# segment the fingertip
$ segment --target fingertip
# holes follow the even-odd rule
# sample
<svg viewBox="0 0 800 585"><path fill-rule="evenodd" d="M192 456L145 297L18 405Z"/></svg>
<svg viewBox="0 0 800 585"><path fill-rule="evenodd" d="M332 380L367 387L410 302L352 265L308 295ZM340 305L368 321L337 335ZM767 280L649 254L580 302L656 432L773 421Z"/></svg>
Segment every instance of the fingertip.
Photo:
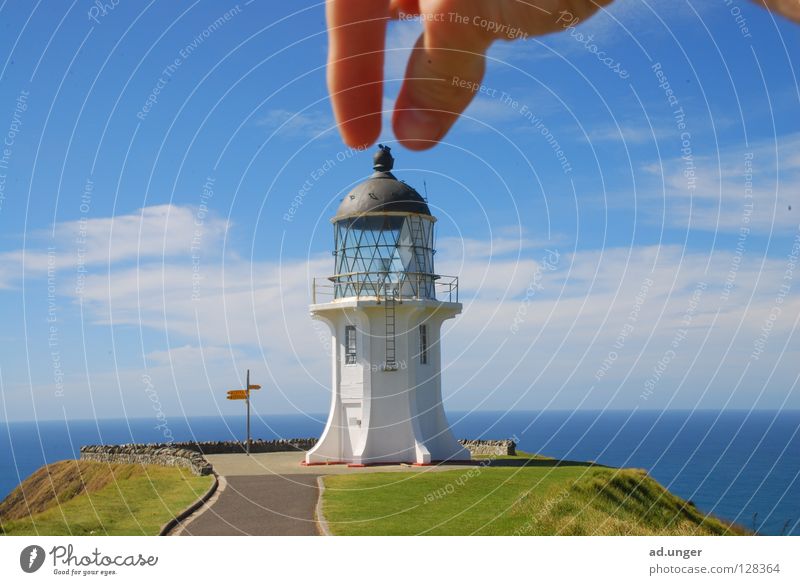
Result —
<svg viewBox="0 0 800 585"><path fill-rule="evenodd" d="M413 150L426 150L437 144L457 121L460 115L473 99L474 93L464 87L476 87L482 78L484 67L484 54L488 45L473 38L460 38L456 35L448 36L430 25L418 40L410 56L403 84L396 102L393 123L395 135L402 145ZM463 42L471 42L469 46L452 46L453 39ZM450 43L440 40L443 35L449 39ZM468 83L454 83L453 80L463 80Z"/></svg>
<svg viewBox="0 0 800 585"><path fill-rule="evenodd" d="M400 143L408 149L419 151L429 149L438 143L444 135L449 126L445 121L441 113L423 109L413 108L395 109L393 117L393 127L395 135Z"/></svg>
<svg viewBox="0 0 800 585"><path fill-rule="evenodd" d="M329 88L334 116L340 134L346 145L355 148L366 148L376 141L379 137L382 125L382 98L380 82L373 82L369 84L357 84L353 86L342 85L338 86L334 83L329 83Z"/></svg>
<svg viewBox="0 0 800 585"><path fill-rule="evenodd" d="M359 121L339 123L339 130L344 142L347 146L357 150L362 150L368 148L378 140L381 129L381 122L379 117L377 122L367 123L363 120Z"/></svg>

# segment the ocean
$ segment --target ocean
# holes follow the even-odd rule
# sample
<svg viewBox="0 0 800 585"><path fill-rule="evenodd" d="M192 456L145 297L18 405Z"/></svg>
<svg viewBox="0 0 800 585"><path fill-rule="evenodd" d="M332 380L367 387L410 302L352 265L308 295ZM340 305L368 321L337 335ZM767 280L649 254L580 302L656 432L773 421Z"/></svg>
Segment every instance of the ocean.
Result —
<svg viewBox="0 0 800 585"><path fill-rule="evenodd" d="M739 523L767 535L800 534L800 411L660 411L550 411L546 412L452 412L447 415L457 438L516 439L520 449L561 459L588 460L611 466L643 468L671 491L692 502L700 509ZM242 439L245 417L194 417L186 419L170 419L159 429L154 419L58 421L0 423L0 498L4 498L19 482L44 464L78 456L81 445L100 443L163 442L165 428L176 441ZM280 415L253 419L252 437L268 439L319 436L324 425L325 415Z"/></svg>

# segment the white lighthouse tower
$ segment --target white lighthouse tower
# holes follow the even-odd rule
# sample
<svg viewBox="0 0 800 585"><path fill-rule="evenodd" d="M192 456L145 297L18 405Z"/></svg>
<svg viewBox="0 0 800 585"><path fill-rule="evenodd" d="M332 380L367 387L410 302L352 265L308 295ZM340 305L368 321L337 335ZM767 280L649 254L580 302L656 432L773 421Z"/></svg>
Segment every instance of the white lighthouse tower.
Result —
<svg viewBox="0 0 800 585"><path fill-rule="evenodd" d="M335 268L333 276L314 279L311 315L329 325L332 335L332 401L327 424L317 445L306 454L305 464L346 463L356 466L392 462L406 462L423 465L438 461L469 460L469 452L453 438L442 406L440 334L442 323L460 313L457 278L436 275L434 268L434 219L423 196L391 173L394 161L389 148L381 145L374 158L374 173L345 196L333 219Z"/></svg>

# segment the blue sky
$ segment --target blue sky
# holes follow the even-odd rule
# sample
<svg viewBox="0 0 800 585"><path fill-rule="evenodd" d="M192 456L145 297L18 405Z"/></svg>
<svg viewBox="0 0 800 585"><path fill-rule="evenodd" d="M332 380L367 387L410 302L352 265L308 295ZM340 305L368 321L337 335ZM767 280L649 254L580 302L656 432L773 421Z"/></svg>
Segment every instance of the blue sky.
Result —
<svg viewBox="0 0 800 585"><path fill-rule="evenodd" d="M493 47L482 92L439 147L417 154L396 146L396 175L427 193L438 220L437 269L460 277L464 313L445 331L443 380L447 409L642 408L799 408L797 247L800 242L800 128L797 54L800 28L744 2L628 1L617 2L593 20L561 34ZM326 37L323 5L303 2L124 2L90 19L93 2L66 2L4 2L0 7L0 132L7 141L0 170L0 385L3 419L152 416L155 400L167 416L239 413L239 405L222 399L248 366L265 389L255 406L262 413L325 412L329 398L328 336L308 315L310 278L332 272L330 217L347 190L370 173L371 154L347 150L335 130L325 86ZM404 71L405 58L421 30L417 22L390 25L385 73L387 121ZM385 123L381 141L394 145L391 127Z"/></svg>

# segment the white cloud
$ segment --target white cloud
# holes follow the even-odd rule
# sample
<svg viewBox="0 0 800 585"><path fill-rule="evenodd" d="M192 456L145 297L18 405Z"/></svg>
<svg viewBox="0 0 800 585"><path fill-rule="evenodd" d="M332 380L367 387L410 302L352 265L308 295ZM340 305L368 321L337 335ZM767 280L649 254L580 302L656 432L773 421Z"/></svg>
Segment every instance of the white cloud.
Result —
<svg viewBox="0 0 800 585"><path fill-rule="evenodd" d="M516 256L527 250L556 244L555 240L547 242L530 238L521 234L514 237L510 235L498 235L490 240L471 238L446 237L438 240L437 245L438 250L437 254L449 259L448 263L452 264L462 258L483 259L499 256L511 255ZM502 233L503 229L495 229L494 231ZM519 233L519 227L514 229Z"/></svg>
<svg viewBox="0 0 800 585"><path fill-rule="evenodd" d="M72 221L59 224L56 230L56 240L72 242L74 247L85 249L83 261L88 264L94 264L136 259L140 260L155 257L189 256L195 243L207 251L214 250L214 244L224 237L229 225L226 220L210 216L204 211L187 206L164 204L144 208L135 213L106 218L89 219L83 223L79 221Z"/></svg>
<svg viewBox="0 0 800 585"><path fill-rule="evenodd" d="M479 404L486 398L493 408L511 407L518 399L527 407L574 408L591 388L591 395L585 407L606 408L719 407L726 404L740 408L779 406L796 375L791 364L800 352L789 344L789 355L780 355L781 349L795 332L800 299L785 299L779 322L770 321L786 265L785 259L769 259L761 269L761 258L745 258L739 263L730 252L716 253L711 263L704 253L686 252L676 245L627 249L589 250L563 254L555 271L542 271L534 286L500 303L482 293L464 299L466 311L449 327L445 347L448 364L444 377L458 403ZM662 357L671 350L676 354L656 386L658 391L646 400L639 397ZM769 328L766 353L756 360L750 357L765 328ZM599 380L594 377L612 351L616 355L606 375ZM700 283L704 282L696 308L691 309L691 300ZM747 376L737 393L732 390L747 365ZM764 388L765 380L774 366L775 372L769 387ZM725 282L736 269L728 297ZM686 334L674 345L678 333L685 328ZM641 305L635 299L645 290ZM682 323L691 311L690 324ZM762 388L765 396L756 402Z"/></svg>
<svg viewBox="0 0 800 585"><path fill-rule="evenodd" d="M781 231L795 227L799 222L797 194L800 190L800 158L795 155L800 146L800 133L771 140L724 150L717 156L691 154L691 158L666 159L660 164L647 164L644 169L652 175L660 176L663 170L666 189L667 216L671 226L716 231L739 231L740 227L748 227L766 233L772 230Z"/></svg>
<svg viewBox="0 0 800 585"><path fill-rule="evenodd" d="M23 263L25 276L38 276L46 274L49 269L59 271L69 269L75 274L79 267L93 267L127 261L145 261L155 258L190 257L194 253L215 257L222 241L230 225L228 221L209 214L205 209L169 204L144 207L133 213L106 218L93 218L58 223L53 231L37 231L30 240L31 248L0 253L0 288L10 288L23 277Z"/></svg>
<svg viewBox="0 0 800 585"><path fill-rule="evenodd" d="M761 258L716 251L713 258L675 246L566 250L500 229L493 241L442 239L436 261L440 272L459 275L464 312L446 327L444 377L451 408L506 408L519 401L524 408L575 407L592 387L591 399L583 406L606 407L722 406L768 323L767 352L751 364L744 390L734 395L732 404L742 408L755 405L766 375L774 367L775 373L760 405L778 405L796 371L791 360L799 358L796 348L781 358L780 349L794 332L800 300L789 296L781 304L781 320L770 322L786 269L786 258L767 259L762 268ZM310 278L329 274L331 257L290 258L280 262L244 259L235 255L202 259L199 282L189 257L153 254L134 266L122 261L90 271L81 297L88 330L115 326L107 333L116 336L125 331L155 332L168 341L165 347L148 343L143 363L172 415L185 409L194 414L228 408L217 395L249 367L272 388L268 403L273 412L298 409L319 412L326 409L330 374L328 331L309 318ZM141 380L143 370L100 371L88 355L92 385L120 384L121 396L104 395L101 415L118 414L121 400L131 415L150 408ZM639 398L642 387L681 329L687 330L653 397L646 402ZM77 370L69 375L69 394L77 405L87 402L85 377ZM706 283L688 326L683 323L698 283ZM618 355L601 381L594 378L611 351ZM77 301L71 285L58 293ZM640 304L636 299L644 287L647 291ZM27 386L8 384L27 393ZM619 336L631 324L620 346ZM677 393L685 373L687 384ZM146 211L144 217L163 217Z"/></svg>
<svg viewBox="0 0 800 585"><path fill-rule="evenodd" d="M594 129L589 132L589 137L590 141L609 142L622 142L638 144L653 142L658 138L663 138L669 131L658 130L655 136L649 126L638 126L630 124L622 123L617 127L599 127Z"/></svg>
<svg viewBox="0 0 800 585"><path fill-rule="evenodd" d="M57 269L59 259L56 254L31 249L27 251L18 250L0 253L0 290L12 288L24 275L39 276L47 273L48 267L52 266Z"/></svg>
<svg viewBox="0 0 800 585"><path fill-rule="evenodd" d="M256 125L265 127L279 135L293 137L312 138L317 139L331 135L335 135L335 125L332 115L327 112L308 110L300 112L294 112L284 109L273 109L257 120Z"/></svg>
<svg viewBox="0 0 800 585"><path fill-rule="evenodd" d="M187 344L185 345L164 350L154 351L147 354L147 359L157 365L183 366L196 367L200 364L205 364L209 362L216 362L241 356L241 352L235 350L229 347L222 347L208 346L198 347Z"/></svg>

